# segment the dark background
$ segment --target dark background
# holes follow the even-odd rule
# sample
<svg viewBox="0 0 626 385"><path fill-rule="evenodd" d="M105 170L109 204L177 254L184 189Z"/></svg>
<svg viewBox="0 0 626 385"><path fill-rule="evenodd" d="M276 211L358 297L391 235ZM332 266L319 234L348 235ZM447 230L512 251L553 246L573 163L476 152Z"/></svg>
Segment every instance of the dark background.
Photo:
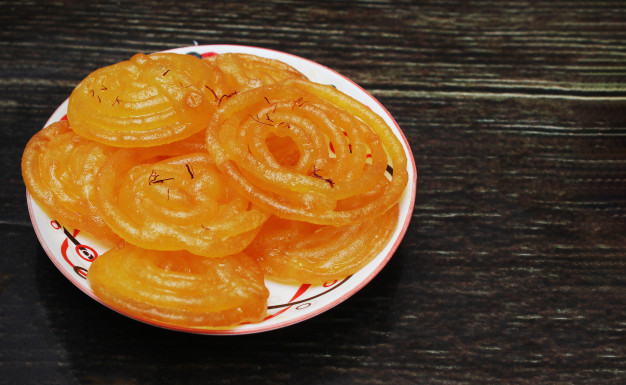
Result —
<svg viewBox="0 0 626 385"><path fill-rule="evenodd" d="M478 384L501 383L626 384L626 3L622 1L370 1L352 2L298 2L44 1L0 2L0 246L0 384ZM244 44L285 51L321 63L351 78L379 99L397 120L413 150L418 173L416 204L406 237L389 263L369 285L336 308L303 323L259 335L218 337L183 334L144 325L112 312L80 292L52 265L31 228L19 163L24 146L81 79L94 69L146 53L195 44Z"/></svg>

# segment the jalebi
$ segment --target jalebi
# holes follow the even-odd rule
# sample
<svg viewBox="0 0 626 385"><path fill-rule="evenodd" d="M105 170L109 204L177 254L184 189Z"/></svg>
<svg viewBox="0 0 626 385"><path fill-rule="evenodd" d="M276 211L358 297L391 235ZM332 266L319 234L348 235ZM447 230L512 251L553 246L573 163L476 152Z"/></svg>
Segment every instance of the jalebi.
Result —
<svg viewBox="0 0 626 385"><path fill-rule="evenodd" d="M287 79L307 79L304 75L289 65L280 61L255 55L240 53L223 53L203 59L209 63L215 64L226 76L227 81L230 87L239 91L264 85L274 84Z"/></svg>
<svg viewBox="0 0 626 385"><path fill-rule="evenodd" d="M198 152L198 146L187 143L176 143L168 145L139 149L121 149L108 159L98 174L95 204L107 224L127 242L147 249L166 250L187 250L195 254L211 257L220 257L241 251L250 243L268 216L261 211L250 206L249 201L228 185L208 156L207 152Z"/></svg>
<svg viewBox="0 0 626 385"><path fill-rule="evenodd" d="M161 251L147 250L131 245L127 245L121 248L115 248L99 256L92 264L87 275L88 284L99 299L113 308L135 318L152 320L167 324L188 327L215 327L235 325L245 322L260 322L266 313L269 292L265 286L262 272L257 262L243 253L217 258L203 258L184 251Z"/></svg>
<svg viewBox="0 0 626 385"><path fill-rule="evenodd" d="M214 99L214 94L230 93L225 82L224 75L215 67L194 56L170 53L159 53L150 55L136 54L129 60L99 69L87 76L74 90L69 98L68 117L74 131L83 136L109 145L121 147L144 147L168 143L183 139L205 129L209 117L215 113L218 104Z"/></svg>
<svg viewBox="0 0 626 385"><path fill-rule="evenodd" d="M407 159L402 145L385 121L367 107L331 86L298 80L289 80L284 82L243 91L223 105L207 130L207 149L220 169L236 187L254 203L265 210L282 218L321 224L345 225L371 218L386 211L398 201L405 187L408 178L406 169ZM277 147L267 143L276 141L280 139L286 147L278 153L271 152Z"/></svg>
<svg viewBox="0 0 626 385"><path fill-rule="evenodd" d="M34 200L38 203L60 224L86 231L99 238L108 240L114 243L120 243L120 239L104 222L93 204L94 190L94 179L101 165L116 149L81 137L71 130L67 119L51 124L33 136L26 146L22 159L22 174L27 188Z"/></svg>
<svg viewBox="0 0 626 385"><path fill-rule="evenodd" d="M355 273L373 259L385 247L396 227L398 216L398 206L396 205L386 212L370 221L363 221L357 224L340 226L320 225L284 219L273 216L264 224L260 232L246 251L249 255L254 256L259 260L266 276L282 281L296 282L321 283L336 279L341 279Z"/></svg>

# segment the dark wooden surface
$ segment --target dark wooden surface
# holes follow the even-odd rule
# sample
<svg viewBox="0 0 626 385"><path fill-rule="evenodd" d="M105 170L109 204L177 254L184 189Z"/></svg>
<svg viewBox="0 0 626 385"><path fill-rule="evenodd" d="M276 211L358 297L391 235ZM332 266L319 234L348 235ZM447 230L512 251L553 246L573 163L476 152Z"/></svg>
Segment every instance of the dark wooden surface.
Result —
<svg viewBox="0 0 626 385"><path fill-rule="evenodd" d="M626 4L622 1L367 1L357 2L167 2L0 1L0 246L0 383L5 384L497 384L505 383L626 384ZM317 61L353 79L382 102L401 125L413 151L419 175L415 209L407 235L389 264L368 286L341 305L304 323L268 333L235 337L195 336L146 326L113 313L79 291L57 271L40 246L30 224L19 164L23 146L83 77L96 68L129 58L133 54L191 45L198 44L242 44L277 49Z"/></svg>

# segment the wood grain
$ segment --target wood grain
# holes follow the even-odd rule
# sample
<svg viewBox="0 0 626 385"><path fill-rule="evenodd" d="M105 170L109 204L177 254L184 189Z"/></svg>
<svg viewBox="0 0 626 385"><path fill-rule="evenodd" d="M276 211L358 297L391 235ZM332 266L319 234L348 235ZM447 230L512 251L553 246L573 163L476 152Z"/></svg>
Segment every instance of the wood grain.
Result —
<svg viewBox="0 0 626 385"><path fill-rule="evenodd" d="M626 382L626 3L619 1L373 1L339 1L208 2L124 1L86 2L76 1L0 3L0 149L1 169L0 241L5 250L0 262L0 383L41 384L249 383L270 384L500 384L504 383L617 384ZM252 336L217 338L170 332L143 325L109 311L77 290L50 264L30 225L19 164L24 145L82 78L95 69L127 58L133 54L195 44L241 44L277 49L317 61L353 79L380 100L398 121L413 151L418 171L418 191L411 224L402 244L382 273L360 292L336 308L306 322L276 331Z"/></svg>

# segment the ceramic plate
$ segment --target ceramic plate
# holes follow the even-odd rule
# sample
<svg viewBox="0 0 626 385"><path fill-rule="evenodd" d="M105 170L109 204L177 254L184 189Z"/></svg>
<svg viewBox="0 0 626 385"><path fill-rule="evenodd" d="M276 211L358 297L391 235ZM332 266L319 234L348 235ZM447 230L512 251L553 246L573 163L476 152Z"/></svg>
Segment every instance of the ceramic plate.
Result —
<svg viewBox="0 0 626 385"><path fill-rule="evenodd" d="M255 47L227 45L206 45L181 48L166 51L206 57L211 55L230 52L247 53L279 60L293 66L314 82L332 85L366 105L383 118L403 144L408 160L407 168L409 180L401 199L398 225L392 238L383 250L367 265L352 276L318 285L303 283L299 285L290 285L279 283L266 279L266 284L270 292L268 304L268 316L264 321L254 324L246 324L225 328L189 328L173 326L146 319L136 320L169 329L202 334L243 334L263 332L291 325L311 318L341 303L359 290L375 277L393 255L406 231L412 213L416 189L416 173L414 160L407 142L400 128L390 114L379 102L363 89L353 82L335 71L314 62L286 53ZM32 223L42 246L56 267L74 284L81 290L94 299L102 303L86 283L86 275L92 261L111 247L107 244L78 229L69 228L47 215L27 192L27 199ZM65 118L68 100L66 100L53 114L46 125Z"/></svg>

